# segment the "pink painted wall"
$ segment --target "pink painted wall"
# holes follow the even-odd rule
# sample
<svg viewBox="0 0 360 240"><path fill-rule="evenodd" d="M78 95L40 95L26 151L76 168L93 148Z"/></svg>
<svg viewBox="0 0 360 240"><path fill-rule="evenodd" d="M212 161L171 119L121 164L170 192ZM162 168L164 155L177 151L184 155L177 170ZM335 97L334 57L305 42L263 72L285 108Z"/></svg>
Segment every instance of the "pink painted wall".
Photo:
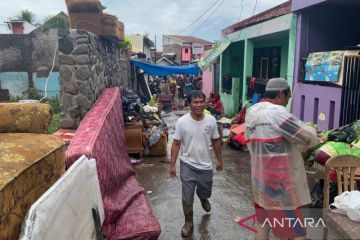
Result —
<svg viewBox="0 0 360 240"><path fill-rule="evenodd" d="M208 97L211 92L213 92L214 74L214 65L212 64L211 63L210 67L203 71L203 75L202 76L203 80L202 85L202 90L207 97Z"/></svg>
<svg viewBox="0 0 360 240"><path fill-rule="evenodd" d="M182 61L191 61L191 47L182 47ZM186 50L187 48L187 52L186 54Z"/></svg>

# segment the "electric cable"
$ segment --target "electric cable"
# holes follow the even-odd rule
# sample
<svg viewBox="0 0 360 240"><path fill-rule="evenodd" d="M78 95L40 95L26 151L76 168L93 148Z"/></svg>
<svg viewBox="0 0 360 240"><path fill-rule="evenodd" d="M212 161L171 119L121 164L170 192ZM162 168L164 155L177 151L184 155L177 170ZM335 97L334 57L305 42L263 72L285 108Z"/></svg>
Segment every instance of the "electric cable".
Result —
<svg viewBox="0 0 360 240"><path fill-rule="evenodd" d="M240 14L238 19L240 22L241 19L244 6L244 4L243 6L244 0L241 1L241 5Z"/></svg>
<svg viewBox="0 0 360 240"><path fill-rule="evenodd" d="M213 12L211 12L211 13L200 26L197 27L199 28L197 28L192 32L189 34L191 35L201 28L209 19L219 8L224 2L224 0L222 0L220 4L215 8Z"/></svg>
<svg viewBox="0 0 360 240"><path fill-rule="evenodd" d="M111 0L107 3L106 4L105 6L108 7L110 4L111 3L115 0Z"/></svg>
<svg viewBox="0 0 360 240"><path fill-rule="evenodd" d="M55 66L56 55L58 48L58 46L59 44L57 40L56 46L54 51L54 55L53 60L52 67L50 71L47 79L46 79L44 91L45 91L45 93L44 97L43 97L37 102L40 103L41 103L42 100L46 99L47 95L47 88L48 82L50 78L51 74L52 73Z"/></svg>
<svg viewBox="0 0 360 240"><path fill-rule="evenodd" d="M258 3L258 0L256 0L255 5L254 7L252 16L256 15L255 14Z"/></svg>
<svg viewBox="0 0 360 240"><path fill-rule="evenodd" d="M199 19L207 13L211 8L217 4L220 0L217 0L209 7L196 19L189 25L179 32L177 33L179 34L183 33L186 30L198 21L199 21Z"/></svg>

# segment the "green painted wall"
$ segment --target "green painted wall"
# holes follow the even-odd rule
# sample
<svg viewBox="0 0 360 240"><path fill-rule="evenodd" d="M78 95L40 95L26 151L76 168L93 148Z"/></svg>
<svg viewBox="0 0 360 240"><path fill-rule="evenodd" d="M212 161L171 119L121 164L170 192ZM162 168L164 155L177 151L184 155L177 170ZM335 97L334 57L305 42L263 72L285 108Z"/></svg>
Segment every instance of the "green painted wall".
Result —
<svg viewBox="0 0 360 240"><path fill-rule="evenodd" d="M243 41L239 42L233 43L228 47L229 48L222 53L221 70L222 68L220 82L223 76L230 76L233 78L232 85L232 92L230 93L223 92L221 88L220 95L224 105L225 114L232 116L237 112L243 89L243 82L244 58L243 59L244 53L244 42ZM222 86L222 84L219 85Z"/></svg>
<svg viewBox="0 0 360 240"><path fill-rule="evenodd" d="M245 39L245 46L244 63L245 61L244 67L245 71L244 72L243 78L246 80L248 76L252 76L253 63L254 49L254 42L251 40L247 39L246 41ZM243 87L242 96L243 101L245 101L247 88L246 85L247 87L246 81L243 81Z"/></svg>
<svg viewBox="0 0 360 240"><path fill-rule="evenodd" d="M233 42L226 51L225 50L221 57L220 76L229 75L238 78L233 81L233 88L231 94L225 93L221 91L221 97L224 104L225 112L228 115L236 114L241 97L245 101L247 88L245 79L250 76L252 76L254 48L267 47L273 47L280 46L282 50L281 55L281 62L280 77L286 78L291 86L293 79L293 75L296 41L296 15L288 14L239 31L228 35ZM244 60L234 63L234 57L238 57L237 56Z"/></svg>

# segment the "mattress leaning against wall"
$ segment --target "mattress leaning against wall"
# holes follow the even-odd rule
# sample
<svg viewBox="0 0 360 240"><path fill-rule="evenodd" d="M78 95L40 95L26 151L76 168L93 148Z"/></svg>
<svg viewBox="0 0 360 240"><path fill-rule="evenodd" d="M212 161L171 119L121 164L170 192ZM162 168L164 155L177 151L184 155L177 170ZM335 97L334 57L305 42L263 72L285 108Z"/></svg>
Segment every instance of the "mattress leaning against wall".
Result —
<svg viewBox="0 0 360 240"><path fill-rule="evenodd" d="M34 203L30 209L25 220L24 220L21 234L19 240L44 240L48 239L55 240L60 240L65 239L69 240L86 239L95 239L95 226L92 213L92 208L98 209L100 220L100 225L104 220L104 211L101 196L96 167L96 161L93 159L90 160L83 155L73 164L57 182Z"/></svg>

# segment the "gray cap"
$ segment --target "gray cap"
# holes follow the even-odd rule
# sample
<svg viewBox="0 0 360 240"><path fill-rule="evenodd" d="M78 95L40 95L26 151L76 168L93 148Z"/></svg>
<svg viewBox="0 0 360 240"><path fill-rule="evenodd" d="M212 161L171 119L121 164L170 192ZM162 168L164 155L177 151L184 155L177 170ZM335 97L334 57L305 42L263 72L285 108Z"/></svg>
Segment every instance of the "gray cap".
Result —
<svg viewBox="0 0 360 240"><path fill-rule="evenodd" d="M281 91L290 88L290 87L287 81L283 78L274 78L269 80L266 86L266 91Z"/></svg>

